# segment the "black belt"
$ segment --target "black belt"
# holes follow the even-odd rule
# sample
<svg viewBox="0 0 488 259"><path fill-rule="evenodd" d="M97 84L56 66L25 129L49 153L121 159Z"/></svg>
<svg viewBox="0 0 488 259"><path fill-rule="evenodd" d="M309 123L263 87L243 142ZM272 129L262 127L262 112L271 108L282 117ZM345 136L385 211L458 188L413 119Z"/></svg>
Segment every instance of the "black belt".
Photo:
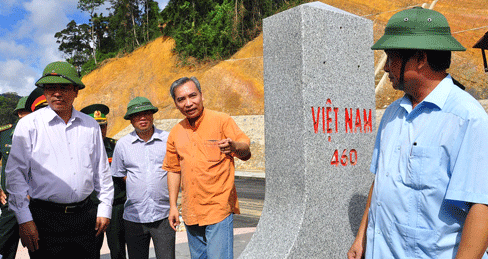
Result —
<svg viewBox="0 0 488 259"><path fill-rule="evenodd" d="M38 199L31 199L30 202L30 206L33 206L37 208L40 208L55 212L68 213L77 213L83 211L90 203L91 205L91 201L89 197L86 198L86 199L80 202L67 204L53 203L55 202L46 201Z"/></svg>

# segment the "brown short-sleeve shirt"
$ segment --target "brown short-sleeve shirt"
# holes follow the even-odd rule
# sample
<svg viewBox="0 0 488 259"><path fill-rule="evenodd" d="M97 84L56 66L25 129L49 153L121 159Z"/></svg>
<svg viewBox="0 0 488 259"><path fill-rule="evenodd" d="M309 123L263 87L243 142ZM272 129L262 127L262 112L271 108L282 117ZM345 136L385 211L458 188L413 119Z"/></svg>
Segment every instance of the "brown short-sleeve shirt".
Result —
<svg viewBox="0 0 488 259"><path fill-rule="evenodd" d="M240 213L234 181L234 156L224 154L217 151L220 155L220 159L215 159L215 154L211 154L212 150L206 148L205 140L221 140L227 138L250 145L250 139L240 130L235 122L229 115L204 108L202 116L195 123L195 127L191 127L187 119L183 120L172 129L168 137L166 153L163 165L163 169L170 172L181 172L182 206L182 216L186 225L208 225L218 223L232 213L238 214Z"/></svg>

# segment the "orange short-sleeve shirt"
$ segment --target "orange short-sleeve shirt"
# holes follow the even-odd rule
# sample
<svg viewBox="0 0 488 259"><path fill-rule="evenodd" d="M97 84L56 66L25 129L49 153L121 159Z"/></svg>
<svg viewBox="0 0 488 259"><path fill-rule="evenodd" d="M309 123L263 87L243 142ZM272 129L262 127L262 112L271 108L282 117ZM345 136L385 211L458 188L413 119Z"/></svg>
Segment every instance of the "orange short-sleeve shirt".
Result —
<svg viewBox="0 0 488 259"><path fill-rule="evenodd" d="M240 213L234 179L235 175L234 156L224 154L217 150L217 155L205 145L205 140L221 140L227 138L250 145L250 140L239 128L235 122L229 115L204 108L202 115L195 123L195 127L191 127L187 119L183 120L172 129L168 137L166 153L163 165L163 169L170 172L181 172L182 216L186 225L208 225L218 223L232 213L238 214Z"/></svg>

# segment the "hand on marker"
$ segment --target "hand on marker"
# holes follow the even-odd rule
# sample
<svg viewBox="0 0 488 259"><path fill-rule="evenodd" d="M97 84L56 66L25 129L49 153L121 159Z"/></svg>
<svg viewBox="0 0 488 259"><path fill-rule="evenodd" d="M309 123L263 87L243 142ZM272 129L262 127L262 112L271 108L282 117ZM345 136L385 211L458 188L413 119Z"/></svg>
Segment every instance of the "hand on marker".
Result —
<svg viewBox="0 0 488 259"><path fill-rule="evenodd" d="M362 243L362 242L355 241L349 250L347 254L347 258L350 259L360 259L364 258L364 247Z"/></svg>
<svg viewBox="0 0 488 259"><path fill-rule="evenodd" d="M226 139L220 140L218 143L218 145L220 149L223 154L230 154L233 152L235 152L235 143L232 139L228 138Z"/></svg>

